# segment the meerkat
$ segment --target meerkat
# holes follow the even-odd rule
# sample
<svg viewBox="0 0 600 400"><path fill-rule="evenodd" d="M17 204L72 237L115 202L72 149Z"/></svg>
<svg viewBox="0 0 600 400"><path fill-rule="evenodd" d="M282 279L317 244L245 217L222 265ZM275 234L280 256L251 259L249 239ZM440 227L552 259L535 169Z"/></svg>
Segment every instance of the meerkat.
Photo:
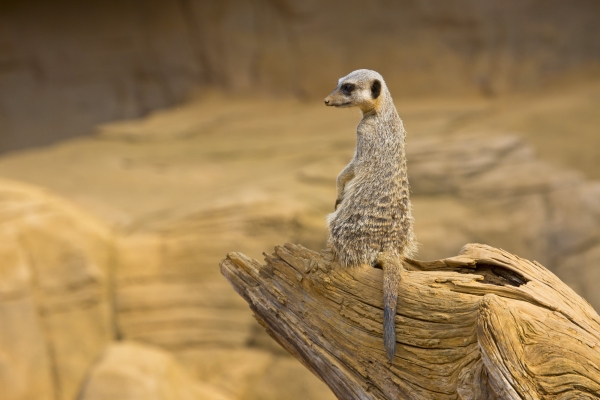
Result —
<svg viewBox="0 0 600 400"><path fill-rule="evenodd" d="M383 289L384 297L384 345L389 361L393 362L396 346L395 319L399 284L403 270L402 260L413 255L417 249L413 228L412 208L409 197L409 186L405 153L405 130L384 80L380 74L374 71L361 68L340 79L336 88L324 101L326 106L343 107L358 107L362 112L362 118L357 128L357 144L354 156L337 178L337 196L333 213L328 216L327 220L330 233L328 243L342 266L347 267L362 265L380 266L384 273Z"/></svg>

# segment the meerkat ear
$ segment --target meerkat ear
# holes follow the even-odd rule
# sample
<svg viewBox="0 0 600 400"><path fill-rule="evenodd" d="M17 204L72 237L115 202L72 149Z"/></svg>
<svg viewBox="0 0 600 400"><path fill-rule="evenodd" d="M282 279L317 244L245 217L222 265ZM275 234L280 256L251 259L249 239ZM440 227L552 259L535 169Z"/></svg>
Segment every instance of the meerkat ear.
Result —
<svg viewBox="0 0 600 400"><path fill-rule="evenodd" d="M378 98L381 92L381 82L377 79L372 82L371 89L372 98L374 99Z"/></svg>

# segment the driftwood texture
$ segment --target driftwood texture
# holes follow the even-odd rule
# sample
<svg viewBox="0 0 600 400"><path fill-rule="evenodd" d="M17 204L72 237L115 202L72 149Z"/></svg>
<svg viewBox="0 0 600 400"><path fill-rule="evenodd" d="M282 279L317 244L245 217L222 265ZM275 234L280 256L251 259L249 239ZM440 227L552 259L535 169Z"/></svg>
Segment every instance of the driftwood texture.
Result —
<svg viewBox="0 0 600 400"><path fill-rule="evenodd" d="M396 326L398 347L393 364L387 362L382 339L382 270L368 267L348 269L341 268L327 251L317 252L295 245L277 246L273 255L266 255L266 266L239 253L230 253L221 264L221 271L238 293L246 299L258 320L273 338L327 384L339 399L595 399L600 397L600 318L590 305L539 263L527 261L504 251L483 245L471 244L464 247L457 257L431 262L407 260L400 289Z"/></svg>

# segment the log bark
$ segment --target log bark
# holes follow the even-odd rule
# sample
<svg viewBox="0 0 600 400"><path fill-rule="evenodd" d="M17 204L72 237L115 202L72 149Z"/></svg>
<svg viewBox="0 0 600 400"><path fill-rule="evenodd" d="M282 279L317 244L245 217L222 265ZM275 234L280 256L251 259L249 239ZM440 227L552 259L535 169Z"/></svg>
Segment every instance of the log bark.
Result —
<svg viewBox="0 0 600 400"><path fill-rule="evenodd" d="M264 265L239 253L231 253L221 263L221 271L235 289L249 304L256 318L273 338L327 384L339 399L600 399L600 318L590 305L539 263L526 260L499 249L477 244L466 245L456 257L429 262L406 260L401 285L396 319L397 351L392 364L387 360L382 339L383 308L382 271L371 267L344 269L337 264L328 250L316 252L297 245L286 244L275 248Z"/></svg>

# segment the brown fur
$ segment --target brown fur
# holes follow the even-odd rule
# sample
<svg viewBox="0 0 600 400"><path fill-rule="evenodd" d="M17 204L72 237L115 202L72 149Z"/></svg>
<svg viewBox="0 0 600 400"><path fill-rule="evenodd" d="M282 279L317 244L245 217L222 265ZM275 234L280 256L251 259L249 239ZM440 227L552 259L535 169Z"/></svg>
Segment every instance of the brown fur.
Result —
<svg viewBox="0 0 600 400"><path fill-rule="evenodd" d="M357 70L340 79L336 88L325 100L326 105L340 107L358 106L364 115L357 128L357 147L353 159L338 176L337 185L336 211L328 216L330 235L328 243L336 255L341 265L348 267L363 265L380 265L384 271L384 343L389 360L393 360L396 345L395 322L398 288L402 272L402 259L410 256L416 251L416 243L413 232L413 222L405 155L405 130L383 78L377 72L368 70Z"/></svg>

